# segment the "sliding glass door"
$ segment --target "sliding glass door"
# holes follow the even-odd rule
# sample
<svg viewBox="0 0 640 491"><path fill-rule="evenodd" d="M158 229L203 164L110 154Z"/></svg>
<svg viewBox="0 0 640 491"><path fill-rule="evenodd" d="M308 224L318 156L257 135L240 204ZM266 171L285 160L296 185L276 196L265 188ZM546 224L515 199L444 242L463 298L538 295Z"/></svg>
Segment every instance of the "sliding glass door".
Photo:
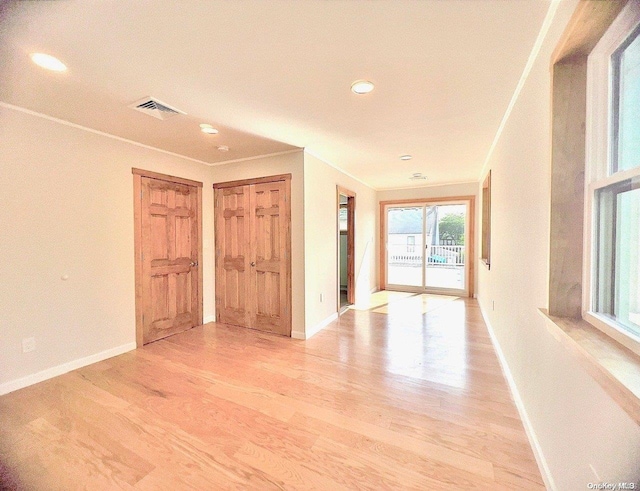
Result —
<svg viewBox="0 0 640 491"><path fill-rule="evenodd" d="M386 254L386 288L390 289L439 293L468 294L468 253L469 207L467 201L453 202L426 203L416 206L412 204L405 205L399 204L385 206Z"/></svg>

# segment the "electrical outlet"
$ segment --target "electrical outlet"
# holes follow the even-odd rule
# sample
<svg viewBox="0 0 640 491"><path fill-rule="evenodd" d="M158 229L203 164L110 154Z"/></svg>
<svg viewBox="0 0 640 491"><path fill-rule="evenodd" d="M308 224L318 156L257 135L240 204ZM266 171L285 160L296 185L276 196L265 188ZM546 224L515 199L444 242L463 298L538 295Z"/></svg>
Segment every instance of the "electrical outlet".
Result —
<svg viewBox="0 0 640 491"><path fill-rule="evenodd" d="M22 349L23 353L33 352L36 348L36 342L34 337L29 337L31 338L24 338L22 341Z"/></svg>
<svg viewBox="0 0 640 491"><path fill-rule="evenodd" d="M322 303L324 299L323 293L320 293L320 302Z"/></svg>
<svg viewBox="0 0 640 491"><path fill-rule="evenodd" d="M495 302L496 301L492 300L492 311L495 311Z"/></svg>

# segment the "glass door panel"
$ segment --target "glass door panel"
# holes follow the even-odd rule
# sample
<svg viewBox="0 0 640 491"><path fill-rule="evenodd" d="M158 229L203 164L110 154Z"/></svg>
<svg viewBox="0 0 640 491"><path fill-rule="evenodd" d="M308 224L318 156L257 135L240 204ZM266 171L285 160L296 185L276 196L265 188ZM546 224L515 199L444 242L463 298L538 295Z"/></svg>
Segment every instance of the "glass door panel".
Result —
<svg viewBox="0 0 640 491"><path fill-rule="evenodd" d="M388 284L416 287L423 287L424 233L424 206L416 207L391 208L387 209L387 280Z"/></svg>
<svg viewBox="0 0 640 491"><path fill-rule="evenodd" d="M425 288L430 289L445 289L466 290L466 250L465 241L466 237L467 209L466 204L447 204L447 205L427 206L426 228L425 265Z"/></svg>

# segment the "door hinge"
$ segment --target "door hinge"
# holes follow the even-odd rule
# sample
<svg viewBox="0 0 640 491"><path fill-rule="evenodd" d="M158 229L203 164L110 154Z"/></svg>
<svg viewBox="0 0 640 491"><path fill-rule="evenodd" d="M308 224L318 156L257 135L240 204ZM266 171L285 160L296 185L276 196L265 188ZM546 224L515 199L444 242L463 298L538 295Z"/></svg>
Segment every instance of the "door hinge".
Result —
<svg viewBox="0 0 640 491"><path fill-rule="evenodd" d="M145 322L145 316L146 315L142 314L142 322L143 326Z"/></svg>
<svg viewBox="0 0 640 491"><path fill-rule="evenodd" d="M144 252L142 252L141 255L141 260L144 261Z"/></svg>

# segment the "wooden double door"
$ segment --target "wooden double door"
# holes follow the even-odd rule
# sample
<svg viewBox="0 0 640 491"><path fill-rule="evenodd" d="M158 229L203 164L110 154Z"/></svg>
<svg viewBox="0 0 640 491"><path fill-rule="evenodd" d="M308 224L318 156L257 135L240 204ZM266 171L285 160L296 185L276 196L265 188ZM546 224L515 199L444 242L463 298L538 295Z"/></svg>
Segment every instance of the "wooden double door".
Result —
<svg viewBox="0 0 640 491"><path fill-rule="evenodd" d="M201 211L202 183L140 170L134 168L134 203L135 219L137 344L140 346L202 324Z"/></svg>
<svg viewBox="0 0 640 491"><path fill-rule="evenodd" d="M287 336L291 336L291 285L290 184L291 174L249 180L214 184L215 216L216 283L216 303L217 321L224 323L271 332Z"/></svg>

